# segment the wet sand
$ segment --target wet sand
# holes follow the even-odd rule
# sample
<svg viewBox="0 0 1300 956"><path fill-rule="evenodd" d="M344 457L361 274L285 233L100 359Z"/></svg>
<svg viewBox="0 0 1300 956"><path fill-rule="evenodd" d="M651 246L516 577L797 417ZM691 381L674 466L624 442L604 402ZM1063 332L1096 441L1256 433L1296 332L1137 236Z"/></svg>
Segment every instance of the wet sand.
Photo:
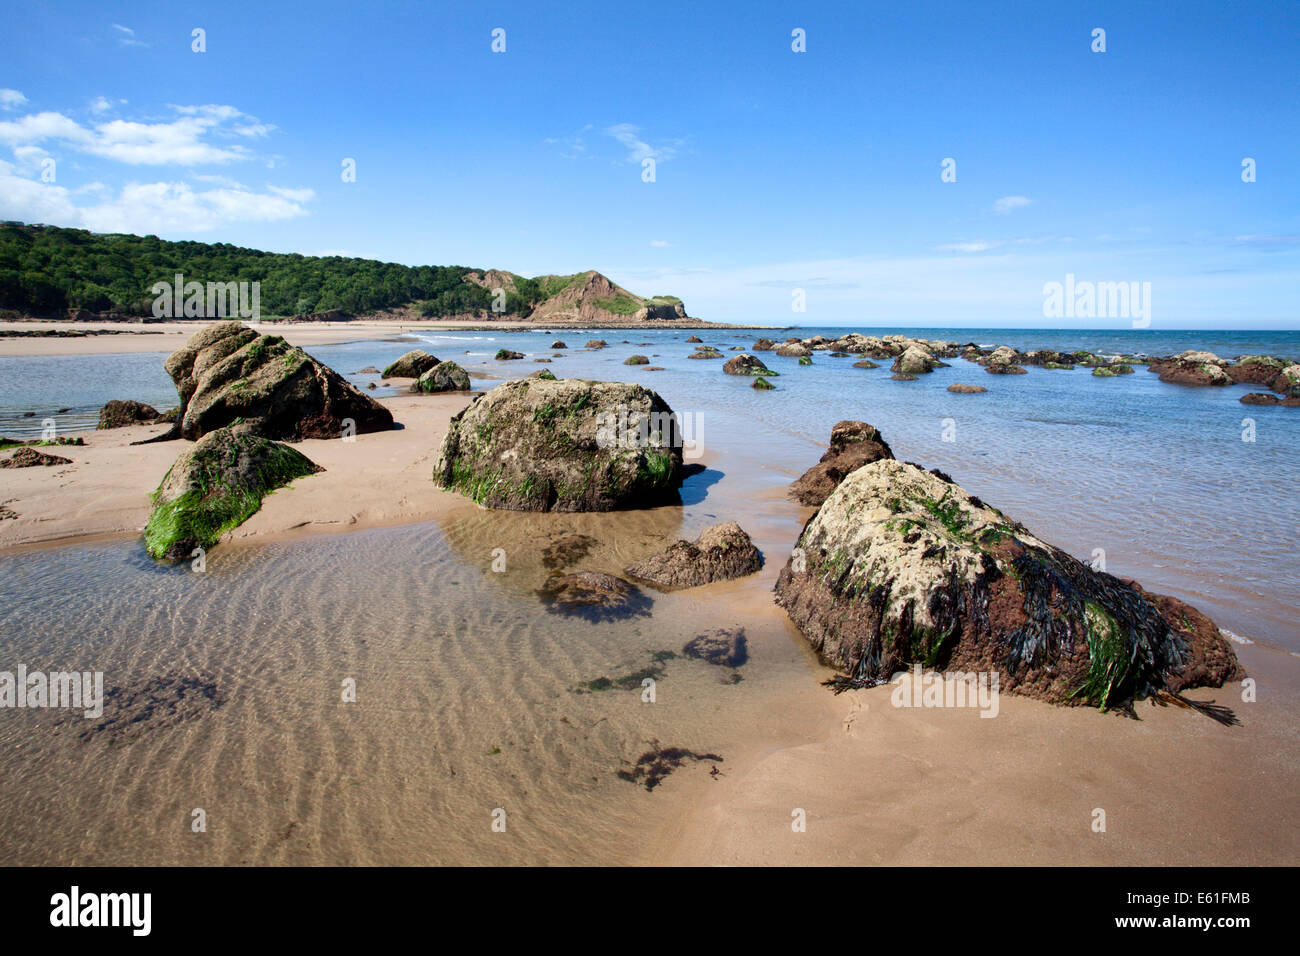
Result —
<svg viewBox="0 0 1300 956"><path fill-rule="evenodd" d="M783 497L791 475L709 456L708 496L686 495L695 506L599 515L491 513L433 487L430 472L440 437L465 396L399 396L384 400L404 428L342 441L305 441L296 446L327 469L276 493L216 551L209 578L181 573L171 600L154 602L97 589L94 604L69 603L41 647L51 662L79 660L89 646L114 679L127 683L182 667L211 677L226 703L178 726L145 726L139 740L78 739L47 715L28 712L0 725L1 768L12 785L0 811L0 848L11 863L586 864L1294 864L1300 857L1294 796L1300 781L1300 658L1265 646L1238 647L1244 667L1259 683L1259 703L1243 703L1237 686L1191 694L1234 706L1243 726L1227 728L1189 711L1138 703L1139 720L1002 695L995 720L971 710L895 708L888 687L834 696L818 682L830 675L772 600L772 584L807 512ZM21 517L0 522L0 553L21 544L130 538L147 520L149 493L186 442L127 447L160 428L142 427L86 434L87 447L52 448L77 466L0 471L0 498ZM675 537L693 537L707 523L735 518L750 532L768 563L750 578L657 597L652 619L592 627L553 619L531 597L545 570L541 548L560 534L582 533L599 542L582 566L615 572ZM575 682L634 669L706 628L740 625L750 638L751 660L734 686L699 662L671 661L655 707L640 704L636 691L574 694ZM652 792L616 777L655 740L726 758L685 763ZM349 711L336 703L339 676L358 675L365 705ZM209 839L195 838L185 825L195 805L213 814ZM500 806L510 812L510 835L492 833L489 814ZM509 574L489 570L497 546L509 556ZM791 830L795 809L806 811L806 833ZM1106 832L1093 832L1096 809L1106 811Z"/></svg>

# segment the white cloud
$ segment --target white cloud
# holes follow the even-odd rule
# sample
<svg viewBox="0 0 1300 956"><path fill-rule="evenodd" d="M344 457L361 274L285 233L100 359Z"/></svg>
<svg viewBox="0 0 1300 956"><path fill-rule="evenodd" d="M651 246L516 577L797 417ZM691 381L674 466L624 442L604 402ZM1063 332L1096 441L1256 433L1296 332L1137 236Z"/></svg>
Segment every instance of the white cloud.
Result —
<svg viewBox="0 0 1300 956"><path fill-rule="evenodd" d="M1025 207L1031 204L1031 200L1024 196L1014 195L999 198L995 202L993 206L994 211L1001 215L1005 215L1016 209Z"/></svg>
<svg viewBox="0 0 1300 956"><path fill-rule="evenodd" d="M621 123L609 127L604 131L628 149L627 162L639 165L648 157L659 163L675 158L677 152L676 148L681 141L674 141L669 144L656 147L649 144L640 137L640 128L631 124Z"/></svg>
<svg viewBox="0 0 1300 956"><path fill-rule="evenodd" d="M86 153L133 165L196 165L252 159L252 154L247 147L237 144L219 145L206 141L209 136L246 137L264 136L275 127L255 121L230 105L173 106L179 117L169 122L141 122L118 119L100 123L89 128L60 113L48 111L24 116L16 120L0 122L0 143L16 146L54 141Z"/></svg>
<svg viewBox="0 0 1300 956"><path fill-rule="evenodd" d="M129 183L115 195L99 182L74 190L17 175L14 166L0 161L0 218L86 228L98 232L127 232L140 234L193 233L208 231L230 223L279 221L307 214L305 206L315 195L311 189L294 190L269 187L261 193L241 186L198 189L186 182ZM95 198L88 204L79 205L73 197L90 194Z"/></svg>
<svg viewBox="0 0 1300 956"><path fill-rule="evenodd" d="M6 88L0 88L0 108L7 109L13 109L26 103L28 99L19 91Z"/></svg>
<svg viewBox="0 0 1300 956"><path fill-rule="evenodd" d="M672 244L664 240L655 240L650 240L649 245L656 248L668 248Z"/></svg>
<svg viewBox="0 0 1300 956"><path fill-rule="evenodd" d="M960 241L941 245L935 248L939 251L948 251L972 253L987 251L1001 245L1000 241L986 240L971 240L969 241Z"/></svg>

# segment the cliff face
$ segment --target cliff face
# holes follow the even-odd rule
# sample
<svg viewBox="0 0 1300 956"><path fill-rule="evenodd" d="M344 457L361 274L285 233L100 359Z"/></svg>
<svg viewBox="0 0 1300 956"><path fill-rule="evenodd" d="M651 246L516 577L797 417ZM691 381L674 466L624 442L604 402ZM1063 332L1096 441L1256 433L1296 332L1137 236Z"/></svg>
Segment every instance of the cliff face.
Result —
<svg viewBox="0 0 1300 956"><path fill-rule="evenodd" d="M648 298L634 294L594 270L569 276L546 275L527 280L508 271L469 272L464 280L489 290L502 289L508 294L523 294L535 287L542 296L530 313L522 317L527 321L551 324L572 324L601 326L672 321L690 319L681 300L671 296Z"/></svg>

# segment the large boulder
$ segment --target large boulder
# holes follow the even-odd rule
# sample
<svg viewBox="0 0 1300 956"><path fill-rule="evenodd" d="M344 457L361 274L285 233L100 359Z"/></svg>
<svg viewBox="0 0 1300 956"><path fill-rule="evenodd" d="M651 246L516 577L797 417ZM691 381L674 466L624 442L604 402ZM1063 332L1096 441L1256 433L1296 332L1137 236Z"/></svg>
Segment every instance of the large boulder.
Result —
<svg viewBox="0 0 1300 956"><path fill-rule="evenodd" d="M342 437L345 422L350 421L356 434L392 428L393 420L390 411L352 386L342 376L277 336L262 335L234 321L212 324L191 337L185 346L167 358L164 367L176 385L181 401L177 424L163 438L183 437L193 441L221 427L241 423L263 437L281 440Z"/></svg>
<svg viewBox="0 0 1300 956"><path fill-rule="evenodd" d="M423 350L418 349L407 352L401 356L383 370L381 377L385 379L393 377L406 378L418 378L431 368L439 363L439 359Z"/></svg>
<svg viewBox="0 0 1300 956"><path fill-rule="evenodd" d="M797 341L783 343L775 348L775 354L786 357L805 357L811 355L811 349L802 343Z"/></svg>
<svg viewBox="0 0 1300 956"><path fill-rule="evenodd" d="M741 354L728 359L723 368L724 372L731 375L750 375L773 376L779 374L767 368L763 362L753 355L747 354Z"/></svg>
<svg viewBox="0 0 1300 956"><path fill-rule="evenodd" d="M527 379L503 384L480 396L451 420L434 468L434 480L444 488L456 490L487 507L531 511L604 511L653 505L674 500L683 478L680 426L671 408L654 392L639 385L567 379L553 381Z"/></svg>
<svg viewBox="0 0 1300 956"><path fill-rule="evenodd" d="M424 372L411 387L411 392L434 393L452 391L465 391L470 389L470 381L467 371L453 361L442 361Z"/></svg>
<svg viewBox="0 0 1300 956"><path fill-rule="evenodd" d="M1224 370L1234 384L1244 384L1270 386L1288 364L1281 359L1260 355L1240 357L1235 363Z"/></svg>
<svg viewBox="0 0 1300 956"><path fill-rule="evenodd" d="M1030 534L1027 529L936 473L886 458L858 469L845 479L806 526L776 585L779 602L827 663L846 672L855 687L881 682L914 664L951 671L997 673L1001 689L1061 704L1124 705L1135 697L1195 685L1219 685L1240 675L1235 656L1218 629L1188 626L1173 602L1159 602L1133 585L1094 569Z"/></svg>
<svg viewBox="0 0 1300 956"><path fill-rule="evenodd" d="M134 400L110 400L101 408L97 429L103 430L153 422L159 418L159 412L151 406Z"/></svg>
<svg viewBox="0 0 1300 956"><path fill-rule="evenodd" d="M1148 371L1158 372L1160 381L1172 384L1191 386L1225 386L1233 383L1223 366L1214 362L1175 359L1168 361L1152 362Z"/></svg>
<svg viewBox="0 0 1300 956"><path fill-rule="evenodd" d="M258 511L264 496L298 478L323 470L295 449L253 434L249 428L243 426L219 429L207 433L179 456L153 494L154 507L145 530L146 549L153 558L188 558L196 547L211 548L224 535Z"/></svg>
<svg viewBox="0 0 1300 956"><path fill-rule="evenodd" d="M762 566L762 556L747 534L733 521L711 526L705 529L694 542L679 540L663 551L648 557L626 569L627 576L661 590L670 591L741 577L757 572Z"/></svg>
<svg viewBox="0 0 1300 956"><path fill-rule="evenodd" d="M850 420L837 423L832 429L829 446L818 462L791 485L787 495L801 504L810 507L819 507L847 475L866 464L885 458L893 458L892 451L876 428L864 422Z"/></svg>

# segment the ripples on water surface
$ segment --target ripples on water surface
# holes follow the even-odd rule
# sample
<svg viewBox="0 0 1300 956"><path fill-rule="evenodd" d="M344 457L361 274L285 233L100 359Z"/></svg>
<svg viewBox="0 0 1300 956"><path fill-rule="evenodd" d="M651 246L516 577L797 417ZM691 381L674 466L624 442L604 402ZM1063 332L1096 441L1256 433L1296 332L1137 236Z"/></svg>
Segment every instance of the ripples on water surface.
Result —
<svg viewBox="0 0 1300 956"><path fill-rule="evenodd" d="M898 457L942 470L1043 537L1086 559L1104 549L1109 570L1190 600L1233 631L1300 650L1295 618L1300 582L1293 540L1300 513L1293 490L1300 411L1240 405L1243 388L1193 389L1164 385L1143 369L1117 380L1032 368L1024 376L998 377L962 361L910 383L816 352L811 368L765 352L779 389L764 394L721 372L722 360L687 361L686 333L567 330L553 332L424 334L424 348L483 374L506 378L532 373L557 336L573 347L549 366L557 375L644 382L700 427L709 470L687 483L682 507L615 515L522 515L463 508L437 523L216 550L203 575L152 565L133 540L0 553L5 655L0 667L100 669L108 686L138 690L157 677L187 677L200 689L175 708L165 693L137 725L98 731L48 712L10 711L0 723L0 850L10 862L208 862L243 863L615 862L654 853L630 838L673 824L673 794L708 784L707 769L687 766L659 792L649 793L615 776L655 741L732 758L756 736L791 742L815 736L825 715L799 701L820 671L770 599L771 579L798 533L801 512L783 498L786 484L817 458L834 422L855 417L879 426ZM533 592L545 576L540 549L562 532L588 533L600 546L577 566L616 571L670 539L732 517L753 533L770 564L760 577L699 592L655 596L651 616L596 625L546 613ZM0 416L132 397L165 407L175 401L157 355L78 357L74 378L65 359L0 359ZM575 693L578 682L633 673L707 627L744 625L752 654L736 684L719 668L683 658L667 662L653 706L631 691ZM362 387L376 377L355 370L385 364L414 344L370 342L310 349ZM1173 342L1146 350L1296 353L1294 334L1259 335ZM1030 347L1109 347L1094 333L966 332L931 336ZM748 346L760 332L705 332L709 344ZM955 395L944 390L952 381L984 384L987 395ZM490 356L503 345L529 354L523 362L495 363ZM636 351L667 370L653 373L621 363ZM510 839L491 833L491 811L506 809ZM207 810L209 833L189 834L190 810ZM489 570L494 546L507 550L507 573ZM341 702L341 681L356 678L358 703ZM601 353L575 350L595 336L611 343ZM1256 442L1241 441L1244 418L1255 419Z"/></svg>

